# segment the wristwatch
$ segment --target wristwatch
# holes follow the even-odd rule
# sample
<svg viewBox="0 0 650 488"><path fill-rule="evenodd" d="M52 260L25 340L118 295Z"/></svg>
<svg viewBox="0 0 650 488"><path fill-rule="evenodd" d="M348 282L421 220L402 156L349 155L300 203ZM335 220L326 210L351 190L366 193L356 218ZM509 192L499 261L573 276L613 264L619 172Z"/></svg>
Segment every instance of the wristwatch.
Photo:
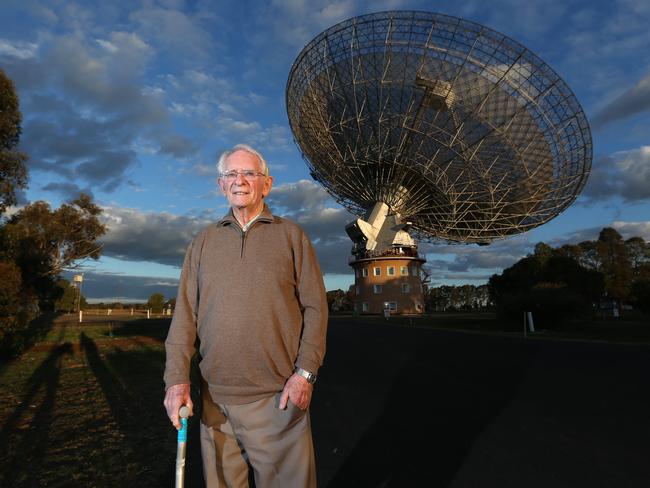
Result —
<svg viewBox="0 0 650 488"><path fill-rule="evenodd" d="M303 369L299 367L295 369L295 373L296 373L305 378L310 384L314 384L316 382L317 376L315 374Z"/></svg>

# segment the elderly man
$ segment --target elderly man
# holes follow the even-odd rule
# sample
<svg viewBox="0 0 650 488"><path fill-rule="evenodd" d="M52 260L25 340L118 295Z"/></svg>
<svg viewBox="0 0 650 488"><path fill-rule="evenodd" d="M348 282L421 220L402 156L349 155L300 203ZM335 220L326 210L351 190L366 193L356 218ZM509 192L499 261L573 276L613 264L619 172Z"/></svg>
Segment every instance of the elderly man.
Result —
<svg viewBox="0 0 650 488"><path fill-rule="evenodd" d="M165 344L167 357L164 378L166 389L164 404L171 422L179 429L178 410L184 404L192 408L189 380L190 361L198 338L200 359L202 416L200 425L202 454L206 487L248 487L249 467L253 470L256 486L309 487L316 485L315 466L308 409L316 376L324 356L327 321L327 306L321 272L311 243L299 227L286 219L272 215L264 200L271 190L273 181L263 157L249 145L239 145L221 155L218 165L218 185L232 208L224 218L204 229L191 243L185 257L174 315Z"/></svg>

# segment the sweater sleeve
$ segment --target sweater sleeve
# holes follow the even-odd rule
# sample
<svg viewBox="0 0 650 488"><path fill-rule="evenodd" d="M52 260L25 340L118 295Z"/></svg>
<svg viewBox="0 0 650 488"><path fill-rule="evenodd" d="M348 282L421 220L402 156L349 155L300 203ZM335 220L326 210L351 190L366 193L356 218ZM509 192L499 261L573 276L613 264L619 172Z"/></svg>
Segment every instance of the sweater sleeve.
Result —
<svg viewBox="0 0 650 488"><path fill-rule="evenodd" d="M165 343L166 355L166 362L164 376L165 388L178 384L186 384L190 383L189 375L191 359L195 352L196 331L199 294L198 285L198 266L201 252L202 234L189 245L186 253L180 279L175 310Z"/></svg>
<svg viewBox="0 0 650 488"><path fill-rule="evenodd" d="M301 247L300 252L296 254L297 293L303 313L303 326L296 366L316 374L323 361L326 345L326 337L328 318L328 310L324 284L322 275L313 246L307 237L302 233Z"/></svg>

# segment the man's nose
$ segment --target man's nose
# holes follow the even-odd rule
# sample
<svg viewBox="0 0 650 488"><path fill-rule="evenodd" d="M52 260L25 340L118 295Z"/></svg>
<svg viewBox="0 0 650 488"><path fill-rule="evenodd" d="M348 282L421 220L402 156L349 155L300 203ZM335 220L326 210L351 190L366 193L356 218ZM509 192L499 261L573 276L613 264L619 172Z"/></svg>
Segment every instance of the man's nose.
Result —
<svg viewBox="0 0 650 488"><path fill-rule="evenodd" d="M236 174L235 183L239 185L243 184L241 183L243 182L247 183L249 181L243 176L245 175L241 172L237 172Z"/></svg>

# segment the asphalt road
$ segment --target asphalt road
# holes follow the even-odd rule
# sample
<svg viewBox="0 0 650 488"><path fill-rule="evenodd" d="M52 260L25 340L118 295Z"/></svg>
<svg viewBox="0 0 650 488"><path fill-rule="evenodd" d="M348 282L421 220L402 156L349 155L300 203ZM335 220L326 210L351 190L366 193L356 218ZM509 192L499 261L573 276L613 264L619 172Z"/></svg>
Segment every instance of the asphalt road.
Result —
<svg viewBox="0 0 650 488"><path fill-rule="evenodd" d="M333 317L330 323L326 361L316 386L311 412L320 487L329 487L527 487L598 487L602 488L650 487L650 346L528 340L489 335L354 323Z"/></svg>

